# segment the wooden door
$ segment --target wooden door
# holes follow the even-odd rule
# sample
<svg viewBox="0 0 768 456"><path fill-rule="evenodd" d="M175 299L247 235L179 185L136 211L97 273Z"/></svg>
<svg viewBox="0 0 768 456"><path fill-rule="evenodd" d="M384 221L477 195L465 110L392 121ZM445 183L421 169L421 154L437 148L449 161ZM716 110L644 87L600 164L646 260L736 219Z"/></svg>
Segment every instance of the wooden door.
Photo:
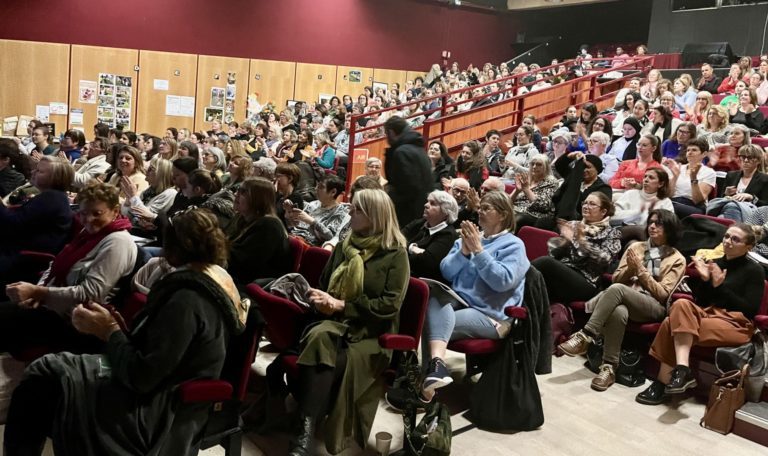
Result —
<svg viewBox="0 0 768 456"><path fill-rule="evenodd" d="M372 87L374 70L370 68L339 66L337 67L336 90L335 94L341 99L345 95L350 95L355 100L360 95L364 93L364 86Z"/></svg>
<svg viewBox="0 0 768 456"><path fill-rule="evenodd" d="M139 50L140 82L138 89L137 112L137 132L145 132L162 137L168 127L194 129L194 123L196 84L196 76L198 56L193 54L185 54ZM192 106L188 106L191 100Z"/></svg>
<svg viewBox="0 0 768 456"><path fill-rule="evenodd" d="M50 108L51 103L63 103L65 107L65 114L49 115L49 121L55 124L57 136L67 128L69 66L70 54L70 45L63 44L6 40L0 40L0 117L17 117L21 115L34 117L36 113L36 106L46 106Z"/></svg>
<svg viewBox="0 0 768 456"><path fill-rule="evenodd" d="M248 93L249 97L253 96L262 105L273 104L277 112L282 111L286 106L287 100L294 100L294 91L296 80L296 62L291 62L251 59L250 62L250 74L248 86Z"/></svg>
<svg viewBox="0 0 768 456"><path fill-rule="evenodd" d="M336 83L337 67L332 65L311 64L297 63L296 70L296 79L294 99L298 101L303 101L308 103L317 102L320 94L336 94Z"/></svg>
<svg viewBox="0 0 768 456"><path fill-rule="evenodd" d="M198 59L196 101L195 131L210 130L211 122L207 121L206 110L212 108L218 109L220 99L219 94L223 93L224 112L223 119L225 123L234 120L241 124L246 118L246 104L249 81L249 60L242 58L221 57L200 55Z"/></svg>
<svg viewBox="0 0 768 456"><path fill-rule="evenodd" d="M124 130L134 130L136 126L136 92L138 85L136 66L139 62L139 50L100 47L77 45L73 45L71 50L70 83L69 89L70 109L69 127L82 129L89 140L93 137L93 125L102 120L113 127L117 125L119 118ZM102 75L110 75L115 77L102 78ZM99 95L108 91L111 95ZM72 110L80 110L73 114ZM114 84L107 84L110 80Z"/></svg>

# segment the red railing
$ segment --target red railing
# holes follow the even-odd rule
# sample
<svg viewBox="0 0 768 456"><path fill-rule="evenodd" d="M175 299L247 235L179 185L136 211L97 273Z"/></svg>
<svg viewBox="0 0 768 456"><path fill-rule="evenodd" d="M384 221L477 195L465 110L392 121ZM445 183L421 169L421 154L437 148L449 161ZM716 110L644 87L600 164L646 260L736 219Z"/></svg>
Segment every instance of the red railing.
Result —
<svg viewBox="0 0 768 456"><path fill-rule="evenodd" d="M516 130L526 114L534 114L543 133L547 133L550 126L558 120L569 105L580 106L588 102L597 103L599 111L612 105L617 91L624 87L626 81L635 77L642 77L653 67L654 55L641 58L636 58L617 67L592 69L590 73L543 88L518 95L521 88L533 87L538 81L522 82L527 76L546 75L542 80L550 82L559 76L544 73L553 68L564 66L568 69L574 66L575 60L568 61L500 79L413 101L400 105L358 115L351 117L348 174L348 186L358 176L364 173L364 160L369 157L383 158L387 144L383 134L357 141L356 134L380 130L383 122L370 126L358 127L358 120L364 118L390 116L407 108L414 108L423 103L427 106L437 101L438 107L421 112L412 113L403 117L409 120L423 115L426 121L418 127L427 143L434 140L441 140L449 150L455 151L468 140L482 138L488 129L497 129L504 135ZM501 88L494 92L465 100L451 101L458 95L487 87L497 83ZM501 95L501 100L474 109L460 110L464 104ZM606 78L607 73L624 70L620 78ZM593 66L602 60L610 64L612 59L592 59ZM438 113L437 118L430 118Z"/></svg>

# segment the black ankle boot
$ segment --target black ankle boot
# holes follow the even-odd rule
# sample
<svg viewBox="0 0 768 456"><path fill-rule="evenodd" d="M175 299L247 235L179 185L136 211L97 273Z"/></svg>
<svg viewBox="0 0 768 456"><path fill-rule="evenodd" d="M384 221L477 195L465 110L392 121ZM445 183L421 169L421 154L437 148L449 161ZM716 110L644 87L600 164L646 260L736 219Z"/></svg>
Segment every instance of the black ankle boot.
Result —
<svg viewBox="0 0 768 456"><path fill-rule="evenodd" d="M665 389L666 386L658 380L654 380L650 386L636 396L636 402L647 405L658 405L664 402L666 398Z"/></svg>
<svg viewBox="0 0 768 456"><path fill-rule="evenodd" d="M40 445L31 444L29 445L4 445L4 449L3 456L41 456L43 452L44 447L44 443Z"/></svg>
<svg viewBox="0 0 768 456"><path fill-rule="evenodd" d="M314 455L314 444L315 422L313 417L302 415L300 419L300 428L297 438L292 442L292 446L288 456L309 456Z"/></svg>

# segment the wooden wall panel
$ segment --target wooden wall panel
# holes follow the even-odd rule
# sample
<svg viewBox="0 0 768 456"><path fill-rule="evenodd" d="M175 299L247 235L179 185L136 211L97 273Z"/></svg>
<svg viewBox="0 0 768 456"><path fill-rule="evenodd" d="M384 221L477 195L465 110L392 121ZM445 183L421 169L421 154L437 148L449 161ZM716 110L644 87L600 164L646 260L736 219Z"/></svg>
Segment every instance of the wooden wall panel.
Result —
<svg viewBox="0 0 768 456"><path fill-rule="evenodd" d="M196 76L198 56L193 54L183 54L141 50L139 53L140 77L137 106L137 131L150 133L162 137L167 127L194 129L194 117L166 116L166 95L177 96L195 97L196 91ZM154 90L154 79L168 81L168 90ZM196 99L196 105L202 101ZM209 103L210 99L203 102Z"/></svg>
<svg viewBox="0 0 768 456"><path fill-rule="evenodd" d="M421 76L422 78L427 74L423 71L407 71L406 74L406 78L407 80L411 80L413 81L415 77Z"/></svg>
<svg viewBox="0 0 768 456"><path fill-rule="evenodd" d="M130 122L125 130L134 130L136 126L136 91L138 86L137 73L134 68L139 62L139 50L73 45L71 51L70 82L69 93L70 109L83 109L83 122L79 124L72 124L72 118L69 119L69 128L82 128L87 138L92 140L93 134L93 125L97 123L98 95L95 103L80 102L80 80L96 82L98 88L99 73L108 73L120 76L131 76L130 99Z"/></svg>
<svg viewBox="0 0 768 456"><path fill-rule="evenodd" d="M304 101L309 103L318 101L319 94L336 94L336 81L337 67L332 65L296 63L296 78L294 99L298 101Z"/></svg>
<svg viewBox="0 0 768 456"><path fill-rule="evenodd" d="M286 105L287 100L294 100L294 91L296 80L296 62L291 62L251 59L250 62L250 74L248 88L248 94L256 94L260 104L265 105L270 102L274 103L278 111L282 110Z"/></svg>
<svg viewBox="0 0 768 456"><path fill-rule="evenodd" d="M343 66L337 66L336 85L336 89L334 93L340 98L344 95L350 95L353 99L357 99L358 96L364 93L364 86L371 86L373 81L374 71L372 68L351 67ZM361 77L358 82L353 82L350 76L350 71L359 71Z"/></svg>
<svg viewBox="0 0 768 456"><path fill-rule="evenodd" d="M234 120L239 123L246 119L246 108L250 66L249 59L200 55L197 64L196 104L195 113L195 131L211 130L211 122L206 122L205 115L205 109L211 105L212 99L211 89L215 87L223 89L225 93L225 104L231 104L234 109L233 117L229 119L225 110L224 121ZM235 82L231 85L235 87L234 100L228 100L230 94L229 87L231 81ZM229 79L230 72L235 79Z"/></svg>
<svg viewBox="0 0 768 456"><path fill-rule="evenodd" d="M389 85L396 83L400 84L401 92L405 87L405 83L407 79L407 71L384 69L374 69L373 74L374 82L383 82Z"/></svg>
<svg viewBox="0 0 768 456"><path fill-rule="evenodd" d="M70 45L62 44L6 40L0 40L0 117L5 117L22 115L35 116L37 105L47 105L51 102L59 102L68 103ZM66 128L68 115L50 115L50 122L55 122L57 134Z"/></svg>

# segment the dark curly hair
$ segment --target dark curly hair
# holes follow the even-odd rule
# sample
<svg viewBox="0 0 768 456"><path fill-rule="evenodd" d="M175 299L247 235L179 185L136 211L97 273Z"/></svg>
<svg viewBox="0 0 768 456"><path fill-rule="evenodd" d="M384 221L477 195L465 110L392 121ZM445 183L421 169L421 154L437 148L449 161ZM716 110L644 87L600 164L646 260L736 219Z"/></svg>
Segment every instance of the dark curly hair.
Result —
<svg viewBox="0 0 768 456"><path fill-rule="evenodd" d="M224 232L220 229L217 217L209 209L195 208L180 212L168 220L169 224L165 227L163 247L167 261L174 267L178 267L190 263L216 264L226 268L229 252L229 242Z"/></svg>
<svg viewBox="0 0 768 456"><path fill-rule="evenodd" d="M81 204L86 201L91 202L102 202L106 203L108 207L113 209L120 207L119 196L119 190L116 186L106 183L95 181L91 181L87 186L78 193L77 198L77 202Z"/></svg>

